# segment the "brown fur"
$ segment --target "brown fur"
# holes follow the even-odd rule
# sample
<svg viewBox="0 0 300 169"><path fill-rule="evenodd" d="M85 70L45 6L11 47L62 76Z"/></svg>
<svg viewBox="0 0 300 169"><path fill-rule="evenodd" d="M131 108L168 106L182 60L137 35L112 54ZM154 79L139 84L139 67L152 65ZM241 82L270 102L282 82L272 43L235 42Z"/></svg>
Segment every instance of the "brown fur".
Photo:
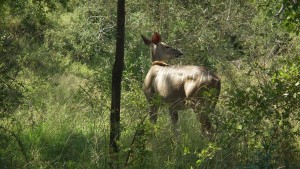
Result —
<svg viewBox="0 0 300 169"><path fill-rule="evenodd" d="M144 93L150 105L150 119L153 123L157 121L157 113L159 105L155 101L158 95L163 101L169 105L169 111L173 125L175 126L178 120L178 110L189 108L192 108L197 115L198 119L202 126L203 134L209 134L213 132L213 128L208 116L209 112L213 112L219 96L221 88L221 82L219 78L205 67L188 65L186 66L170 66L164 62L178 57L182 55L182 52L169 46L162 42L155 43L142 35L145 44L150 46L152 65L145 78L143 88ZM155 33L153 39L157 39L161 40L159 34Z"/></svg>
<svg viewBox="0 0 300 169"><path fill-rule="evenodd" d="M156 65L163 66L168 66L170 65L166 63L161 61L154 61L153 63L152 61L152 66Z"/></svg>

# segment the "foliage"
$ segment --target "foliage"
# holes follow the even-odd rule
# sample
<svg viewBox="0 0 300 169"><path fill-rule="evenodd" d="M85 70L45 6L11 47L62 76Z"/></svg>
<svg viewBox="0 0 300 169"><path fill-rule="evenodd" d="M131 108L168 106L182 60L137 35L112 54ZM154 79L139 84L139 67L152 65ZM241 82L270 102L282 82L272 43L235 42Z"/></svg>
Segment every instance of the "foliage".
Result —
<svg viewBox="0 0 300 169"><path fill-rule="evenodd" d="M299 133L300 62L299 49L299 2L290 0L268 1L213 0L209 1L186 0L174 1L161 0L152 2L131 0L126 2L125 65L122 84L121 117L120 166L131 168L299 168ZM94 0L27 0L13 1L3 0L0 5L0 164L1 168L108 168L109 121L111 86L111 72L115 49L116 19L116 1ZM149 52L142 42L139 34L150 36L154 30L160 32L164 42L182 50L184 55L181 59L175 60L169 64L183 64L204 65L219 75L222 80L222 89L216 112L210 116L216 129L216 138L212 141L207 140L202 134L194 113L190 109L179 113L178 133L173 133L166 108L160 108L158 124L148 122L148 105L141 89L144 77L150 66ZM284 10L279 12L283 4Z"/></svg>
<svg viewBox="0 0 300 169"><path fill-rule="evenodd" d="M259 84L247 85L247 88L242 87L238 87L228 93L229 101L224 104L230 109L227 110L238 114L224 124L231 134L233 134L239 139L247 140L240 149L244 149L250 156L246 154L241 158L241 162L244 163L248 161L252 161L252 165L261 168L269 167L273 168L279 166L278 161L282 161L283 164L292 168L297 167L297 161L294 161L298 155L297 144L293 144L299 136L299 132L296 130L298 121L297 116L300 107L297 98L299 91L298 85L299 79L299 66L295 66L293 62L292 64L287 64L283 67L270 72L273 76L268 79L264 79L264 84ZM256 158L252 155L257 155L257 160L252 160ZM289 78L294 78L289 80Z"/></svg>

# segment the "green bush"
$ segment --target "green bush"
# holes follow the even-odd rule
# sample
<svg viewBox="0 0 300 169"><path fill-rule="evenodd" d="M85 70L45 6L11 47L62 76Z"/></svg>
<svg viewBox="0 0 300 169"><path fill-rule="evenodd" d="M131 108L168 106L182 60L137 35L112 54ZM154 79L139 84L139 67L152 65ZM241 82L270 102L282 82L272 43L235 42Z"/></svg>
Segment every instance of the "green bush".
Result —
<svg viewBox="0 0 300 169"><path fill-rule="evenodd" d="M136 0L126 1L125 67L122 84L121 117L120 166L131 168L299 168L299 86L300 80L299 39L296 35L299 31L297 4L291 1L240 1L226 0L199 1L193 0L140 2ZM61 0L56 2L49 0L30 1L24 0L16 2L4 0L0 7L0 142L0 167L5 168L108 168L109 120L111 89L111 72L115 49L116 17L116 5L115 1L77 0ZM178 133L173 133L167 108L162 107L159 111L159 118L157 124L151 124L148 120L148 104L142 90L143 79L151 65L149 49L142 42L140 35L150 36L155 31L160 32L164 42L183 51L185 56L169 64L189 64L206 66L220 77L222 81L221 95L215 112L210 117L216 130L216 138L211 142L203 136L194 113L190 109L179 113ZM275 17L283 3L286 8L285 12Z"/></svg>

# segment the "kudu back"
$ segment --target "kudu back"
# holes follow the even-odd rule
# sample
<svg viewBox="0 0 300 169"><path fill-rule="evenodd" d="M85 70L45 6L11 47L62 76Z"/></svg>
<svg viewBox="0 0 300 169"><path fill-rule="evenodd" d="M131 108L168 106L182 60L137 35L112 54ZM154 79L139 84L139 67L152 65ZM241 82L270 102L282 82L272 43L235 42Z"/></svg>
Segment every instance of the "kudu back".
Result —
<svg viewBox="0 0 300 169"><path fill-rule="evenodd" d="M173 125L175 126L178 120L178 110L189 108L192 108L196 114L198 119L201 124L203 134L207 134L209 135L213 133L213 128L208 117L209 112L213 112L219 96L221 87L221 82L219 78L205 67L188 65L184 66L171 66L164 62L181 56L182 55L181 51L171 47L161 41L161 37L156 31L150 39L149 39L142 35L142 39L146 45L150 46L152 66L148 72L144 81L143 88L144 93L150 105L150 119L153 123L157 121L157 112L160 104L157 104L157 96L159 96L163 101L169 105L169 111Z"/></svg>

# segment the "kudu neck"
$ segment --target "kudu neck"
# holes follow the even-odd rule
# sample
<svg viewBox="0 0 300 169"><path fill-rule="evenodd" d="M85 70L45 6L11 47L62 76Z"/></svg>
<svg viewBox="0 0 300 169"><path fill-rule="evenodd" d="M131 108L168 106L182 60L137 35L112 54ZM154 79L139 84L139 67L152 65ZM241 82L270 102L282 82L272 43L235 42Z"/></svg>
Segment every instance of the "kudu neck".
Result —
<svg viewBox="0 0 300 169"><path fill-rule="evenodd" d="M161 49L158 49L157 45L155 45L151 47L151 56L152 66L156 65L161 66L169 66L169 64L168 64L162 60L165 60L162 58L167 58L167 57L163 55L165 55L164 52L161 52Z"/></svg>
<svg viewBox="0 0 300 169"><path fill-rule="evenodd" d="M152 61L152 66L156 65L161 66L168 66L170 65L162 61Z"/></svg>

